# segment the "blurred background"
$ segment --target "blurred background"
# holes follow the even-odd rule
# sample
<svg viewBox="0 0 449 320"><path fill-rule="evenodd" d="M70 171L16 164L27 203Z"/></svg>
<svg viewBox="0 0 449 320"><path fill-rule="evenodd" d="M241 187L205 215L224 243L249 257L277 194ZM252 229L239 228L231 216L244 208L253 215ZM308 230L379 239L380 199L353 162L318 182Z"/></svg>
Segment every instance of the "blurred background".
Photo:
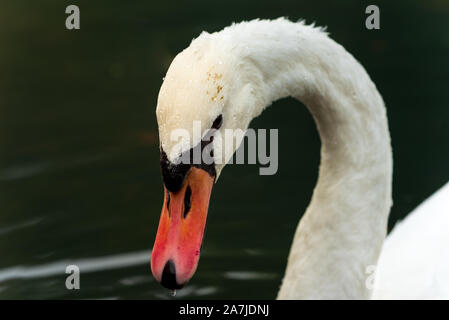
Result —
<svg viewBox="0 0 449 320"><path fill-rule="evenodd" d="M293 20L302 18L328 28L332 38L339 42L363 64L381 92L387 105L394 155L394 204L390 218L390 228L449 179L449 1L303 1L299 0L255 1L230 0L221 2L203 1L46 1L0 0L0 299L65 299L104 298L174 299L152 278L149 261L163 199L159 162L158 137L155 110L159 88L168 66L176 54L187 46L202 30L217 31L235 21L286 16ZM258 176L258 165L235 165L226 167L213 191L202 255L196 275L176 298L251 298L271 299L275 297L283 275L290 244L297 224L310 199L317 177L320 143L313 120L305 107L293 99L285 99L277 102L250 125L255 128L279 128L279 172L273 176ZM78 5L81 12L81 30L70 31L65 28L65 7L70 4ZM65 289L65 266L76 263L81 269L81 290ZM367 30L365 8L370 3L380 7L380 30ZM289 163L289 158L299 159L299 165Z"/></svg>

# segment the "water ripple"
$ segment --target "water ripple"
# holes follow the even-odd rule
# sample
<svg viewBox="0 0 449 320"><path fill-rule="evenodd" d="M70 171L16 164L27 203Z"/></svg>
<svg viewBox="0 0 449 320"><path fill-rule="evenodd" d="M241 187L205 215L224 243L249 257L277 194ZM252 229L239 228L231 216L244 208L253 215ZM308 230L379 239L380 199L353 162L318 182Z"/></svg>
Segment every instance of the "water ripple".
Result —
<svg viewBox="0 0 449 320"><path fill-rule="evenodd" d="M237 280L251 280L268 279L272 279L276 277L276 273L266 273L250 271L230 271L224 273L224 277L228 279Z"/></svg>
<svg viewBox="0 0 449 320"><path fill-rule="evenodd" d="M68 265L75 265L79 267L81 273L87 273L115 269L145 264L149 264L151 254L151 250L146 250L142 251L109 256L84 259L74 260L64 260L46 264L34 266L21 266L6 268L0 270L0 282L16 279L27 279L40 278L58 275L65 274L65 270Z"/></svg>

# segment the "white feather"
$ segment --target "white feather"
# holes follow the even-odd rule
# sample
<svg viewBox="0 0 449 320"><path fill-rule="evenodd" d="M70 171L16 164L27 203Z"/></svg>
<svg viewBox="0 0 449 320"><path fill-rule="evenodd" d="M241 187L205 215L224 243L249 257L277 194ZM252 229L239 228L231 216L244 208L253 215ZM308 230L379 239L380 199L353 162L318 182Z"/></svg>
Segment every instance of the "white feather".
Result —
<svg viewBox="0 0 449 320"><path fill-rule="evenodd" d="M170 135L175 129L182 128L191 132L193 120L200 120L205 131L219 114L224 115L221 129L247 129L249 122L275 100L289 96L299 99L309 108L317 124L322 143L319 179L310 204L297 229L290 252L286 273L278 297L282 299L347 298L369 298L372 293L366 285L366 267L376 264L385 238L388 215L391 207L392 159L387 117L383 101L375 86L362 66L341 46L335 42L321 29L281 18L276 20L254 20L233 25L213 34L203 33L175 58L168 71L160 91L157 110L161 146L169 155L172 162L178 155L170 153L177 141L172 141ZM439 269L449 270L447 255L438 265L436 252L443 250L448 241L448 235L435 230L447 230L449 214L443 212L448 206L440 203L439 212L426 216L418 213L415 223L404 223L404 232L401 225L388 241L381 259L378 274L377 290L374 296L405 297L399 291L404 288L416 289L416 296L422 296L431 285L438 285L438 293L448 293L449 284L446 271L444 278L432 278ZM390 266L384 259L395 259L397 251L405 254L407 250L422 255L414 259L403 257L414 264L420 259L427 260L428 268L417 267L411 271L425 273L419 285L406 286L397 281L396 292L383 284L388 276L397 277L403 266L393 265L396 269L391 275L383 269ZM239 145L221 146L214 141L214 154L232 154ZM184 151L197 143L199 139L182 144ZM224 165L216 165L217 175L223 170ZM415 248L425 248L427 252L418 252ZM302 159L287 159L293 164ZM428 204L429 210L437 209Z"/></svg>
<svg viewBox="0 0 449 320"><path fill-rule="evenodd" d="M397 224L386 240L379 260L376 275L376 279L373 294L373 299L449 299L449 182L408 215L405 220Z"/></svg>

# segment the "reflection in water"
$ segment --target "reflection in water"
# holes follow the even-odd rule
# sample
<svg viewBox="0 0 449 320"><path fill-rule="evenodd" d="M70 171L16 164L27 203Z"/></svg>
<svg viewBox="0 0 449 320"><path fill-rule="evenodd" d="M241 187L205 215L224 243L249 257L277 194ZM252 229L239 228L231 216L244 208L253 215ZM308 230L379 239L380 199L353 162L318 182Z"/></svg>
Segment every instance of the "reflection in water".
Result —
<svg viewBox="0 0 449 320"><path fill-rule="evenodd" d="M9 226L3 227L0 228L0 236L20 229L29 227L33 226L37 224L43 220L43 218L41 218L37 217L37 218L30 219L30 220L19 223L13 224Z"/></svg>
<svg viewBox="0 0 449 320"><path fill-rule="evenodd" d="M206 286L202 287L195 285L189 285L184 288L179 290L171 291L167 290L163 290L155 295L158 299L171 299L175 298L179 299L192 298L200 298L208 296L212 296L218 292L218 288L211 286Z"/></svg>
<svg viewBox="0 0 449 320"><path fill-rule="evenodd" d="M148 276L139 275L137 276L127 277L120 280L119 283L125 286L133 286L137 284L146 282L150 282L151 277L150 279Z"/></svg>
<svg viewBox="0 0 449 320"><path fill-rule="evenodd" d="M83 274L114 269L129 267L144 264L149 264L151 252L152 251L148 250L139 252L103 257L87 259L59 261L43 265L27 267L20 266L8 268L0 270L0 282L16 279L29 279L47 277L64 274L67 266L70 265L74 265L78 266L80 270L80 274Z"/></svg>
<svg viewBox="0 0 449 320"><path fill-rule="evenodd" d="M291 98L278 101L250 124L252 128L279 128L279 172L274 176L258 176L258 167L253 165L227 166L213 190L201 260L194 278L174 298L153 279L149 266L151 246L154 240L163 199L159 161L158 137L155 109L159 88L170 62L201 30L216 31L235 21L256 18L275 18L287 14L293 20L301 18L327 26L331 36L348 49L366 68L382 94L387 106L394 153L394 204L390 220L391 225L449 179L449 148L443 148L449 139L446 121L449 117L448 58L449 5L447 1L386 2L382 4L381 29L374 32L364 29L363 10L360 6L285 0L267 2L262 8L256 0L247 2L237 10L227 2L218 3L219 9L204 13L209 1L179 3L143 1L132 5L125 1L109 0L107 10L101 1L83 3L89 15L79 31L69 32L64 28L60 3L47 1L43 8L41 2L0 1L1 40L0 65L0 298L61 298L66 299L101 298L180 299L198 298L269 299L275 297L286 265L288 252L297 224L309 201L318 173L320 142L312 119L306 108ZM81 269L81 290L65 289L65 266L76 263Z"/></svg>
<svg viewBox="0 0 449 320"><path fill-rule="evenodd" d="M98 153L90 155L86 155L75 157L65 158L63 157L56 162L27 163L19 164L15 164L0 171L0 180L8 181L22 179L26 178L31 177L38 174L48 174L48 171L60 171L78 167L98 161L103 160L108 157L112 156L113 154L105 152L103 153Z"/></svg>
<svg viewBox="0 0 449 320"><path fill-rule="evenodd" d="M35 163L27 165L15 165L5 169L0 172L0 180L14 180L28 177L43 172L52 166L50 163L40 163L34 164Z"/></svg>
<svg viewBox="0 0 449 320"><path fill-rule="evenodd" d="M239 280L256 280L271 279L276 278L277 275L273 273L265 273L249 271L229 271L224 274L224 277L228 279Z"/></svg>

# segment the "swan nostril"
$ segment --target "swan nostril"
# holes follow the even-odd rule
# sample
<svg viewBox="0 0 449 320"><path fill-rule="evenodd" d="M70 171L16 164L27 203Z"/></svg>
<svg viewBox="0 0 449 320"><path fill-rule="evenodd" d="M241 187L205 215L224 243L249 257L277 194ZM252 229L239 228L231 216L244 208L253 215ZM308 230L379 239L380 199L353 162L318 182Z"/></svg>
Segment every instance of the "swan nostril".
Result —
<svg viewBox="0 0 449 320"><path fill-rule="evenodd" d="M173 290L178 289L182 289L183 285L178 284L176 280L176 268L174 263L172 260L168 260L163 270L161 281L160 284L166 288Z"/></svg>
<svg viewBox="0 0 449 320"><path fill-rule="evenodd" d="M184 203L184 217L185 219L191 207L191 190L190 186L187 186L185 194Z"/></svg>
<svg viewBox="0 0 449 320"><path fill-rule="evenodd" d="M170 193L171 192L167 191L167 209L170 216L169 203L170 205Z"/></svg>
<svg viewBox="0 0 449 320"><path fill-rule="evenodd" d="M214 121L211 127L211 128L216 129L218 130L221 126L223 122L223 116L221 115L219 115Z"/></svg>

